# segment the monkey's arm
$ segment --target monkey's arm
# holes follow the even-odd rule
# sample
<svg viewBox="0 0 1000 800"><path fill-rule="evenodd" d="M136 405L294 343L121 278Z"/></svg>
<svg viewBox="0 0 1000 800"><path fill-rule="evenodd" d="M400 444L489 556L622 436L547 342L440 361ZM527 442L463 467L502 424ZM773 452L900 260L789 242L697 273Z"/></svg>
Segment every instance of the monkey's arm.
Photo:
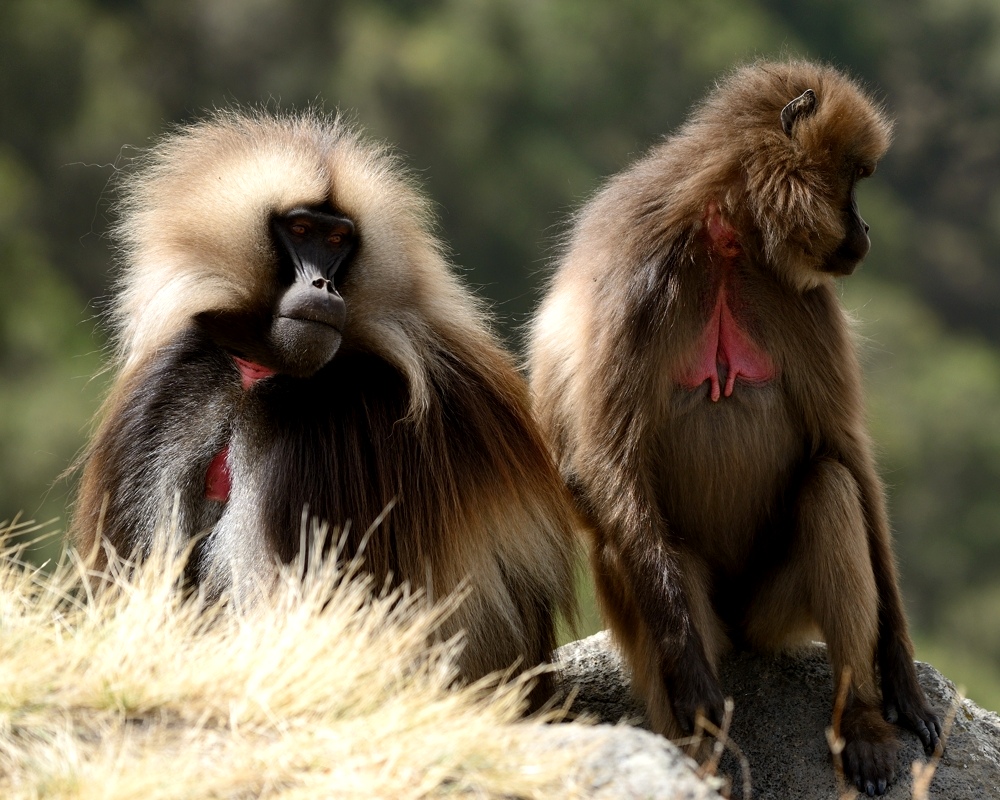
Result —
<svg viewBox="0 0 1000 800"><path fill-rule="evenodd" d="M616 560L626 585L622 589L634 602L640 623L648 631L655 656L656 682L662 682L678 724L684 733L693 733L699 709L714 724L721 726L725 699L715 673L713 643L706 639L712 613L702 566L675 540L669 519L664 518L651 476L658 474L650 448L659 446L658 428L663 407L649 399L661 397L657 383L665 361L673 358L673 330L680 290L681 265L693 265L689 250L698 237L689 227L650 251L635 255L635 263L623 273L627 286L621 308L610 308L600 316L609 327L598 340L597 355L590 373L597 407L588 409L585 464L589 466L591 518L599 518L599 556Z"/></svg>
<svg viewBox="0 0 1000 800"><path fill-rule="evenodd" d="M706 651L705 642L695 620L692 599L685 584L680 554L670 545L663 520L653 520L645 501L631 498L624 502L630 506L625 512L630 521L605 523L596 554L597 568L606 571L601 577L606 582L610 573L624 573L626 584L617 587L618 591L632 596L642 623L648 630L656 656L658 675L648 677L662 680L676 720L684 734L693 734L699 710L716 726L721 726L724 712L724 696Z"/></svg>
<svg viewBox="0 0 1000 800"><path fill-rule="evenodd" d="M620 421L608 452L592 452L577 461L584 468L571 482L595 531L594 563L601 600L625 649L643 653L632 664L649 673L635 677L640 683L665 689L676 720L684 734L693 733L699 709L713 723L721 726L724 699L701 624L711 608L699 565L672 538L669 521L663 518L645 461L645 448L651 439L641 422L646 416L640 410L623 408L623 399L639 395L612 390L603 407ZM648 646L642 643L648 634ZM653 689L659 696L663 689Z"/></svg>
<svg viewBox="0 0 1000 800"><path fill-rule="evenodd" d="M104 405L100 427L88 451L70 534L83 553L90 553L103 537L120 555L127 558L147 552L157 526L176 525L175 534L185 537L215 522L221 505L205 501L208 464L223 446L231 421L232 402L227 398L226 385L237 381L235 368L213 351L204 349L193 335L185 335L118 383ZM98 567L104 563L102 550L95 552Z"/></svg>
<svg viewBox="0 0 1000 800"><path fill-rule="evenodd" d="M891 536L882 485L865 442L849 442L844 449L843 460L858 482L870 556L879 599L878 652L884 713L887 721L900 723L917 734L928 754L940 745L941 722L926 700L915 673L912 644L898 586L897 570L891 547Z"/></svg>
<svg viewBox="0 0 1000 800"><path fill-rule="evenodd" d="M877 662L879 666L884 717L891 722L898 722L916 733L928 752L932 752L940 742L941 722L929 706L917 680L913 658L913 649L900 593L896 566L891 547L891 533L885 501L885 491L877 472L872 445L864 423L860 369L846 328L841 327L838 335L828 339L834 351L832 363L847 365L829 385L833 394L826 400L845 410L840 416L815 417L824 448L847 469L856 483L866 543L878 600ZM832 305L833 299L826 295L826 300Z"/></svg>

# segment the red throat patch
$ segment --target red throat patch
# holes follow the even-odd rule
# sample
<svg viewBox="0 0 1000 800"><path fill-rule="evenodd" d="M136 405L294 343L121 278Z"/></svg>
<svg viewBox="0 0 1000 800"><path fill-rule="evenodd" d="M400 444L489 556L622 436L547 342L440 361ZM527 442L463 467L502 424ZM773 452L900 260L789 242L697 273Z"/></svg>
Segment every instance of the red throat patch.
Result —
<svg viewBox="0 0 1000 800"><path fill-rule="evenodd" d="M276 374L276 371L267 367L233 356L234 361L241 375L243 389L249 389L258 381Z"/></svg>

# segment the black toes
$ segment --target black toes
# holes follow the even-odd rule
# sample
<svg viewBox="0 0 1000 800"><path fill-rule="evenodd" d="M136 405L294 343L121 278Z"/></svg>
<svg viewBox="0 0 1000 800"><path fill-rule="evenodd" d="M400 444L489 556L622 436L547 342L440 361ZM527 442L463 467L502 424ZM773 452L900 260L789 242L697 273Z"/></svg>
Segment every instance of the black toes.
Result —
<svg viewBox="0 0 1000 800"><path fill-rule="evenodd" d="M888 782L884 779L880 779L876 782L869 780L865 781L859 777L856 782L856 787L858 791L863 793L870 797L881 796L886 793L888 786Z"/></svg>
<svg viewBox="0 0 1000 800"><path fill-rule="evenodd" d="M845 713L841 728L845 743L841 758L844 778L862 794L871 797L883 795L895 777L899 743L893 728L883 718L879 710L861 707L852 709Z"/></svg>

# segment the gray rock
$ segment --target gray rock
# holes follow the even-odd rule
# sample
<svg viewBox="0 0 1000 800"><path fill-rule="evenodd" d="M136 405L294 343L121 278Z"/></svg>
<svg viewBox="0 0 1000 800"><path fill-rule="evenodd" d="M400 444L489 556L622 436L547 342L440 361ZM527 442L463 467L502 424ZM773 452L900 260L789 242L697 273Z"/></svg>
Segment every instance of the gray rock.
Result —
<svg viewBox="0 0 1000 800"><path fill-rule="evenodd" d="M567 748L588 753L573 775L567 776L567 795L585 797L591 800L622 800L626 798L667 798L671 800L721 800L722 796L715 790L724 782L711 778L702 781L695 773L697 766L674 745L662 737L634 727L605 725L585 726L577 724L548 727L539 745L540 749Z"/></svg>
<svg viewBox="0 0 1000 800"><path fill-rule="evenodd" d="M724 661L720 674L724 690L736 702L730 737L742 751L749 765L752 797L758 800L813 800L839 797L825 733L832 715L833 680L824 645L817 644L794 653L775 655L740 653ZM928 797L946 800L978 800L1000 798L1000 717L967 701L959 701L955 686L929 665L917 662L918 677L930 701L944 717L954 710L955 718L942 759L933 774ZM628 675L606 631L558 649L557 656L563 689L577 693L571 710L606 723L628 722L645 726L643 707L629 693ZM916 736L906 731L899 732L902 743L896 782L885 797L889 800L914 799L912 763L924 764L928 761ZM720 774L732 780L732 798L743 798L741 766L735 756L728 752L720 765ZM674 797L672 785L666 783L658 793L645 787L632 794L626 789L616 797ZM635 751L628 758L635 764Z"/></svg>

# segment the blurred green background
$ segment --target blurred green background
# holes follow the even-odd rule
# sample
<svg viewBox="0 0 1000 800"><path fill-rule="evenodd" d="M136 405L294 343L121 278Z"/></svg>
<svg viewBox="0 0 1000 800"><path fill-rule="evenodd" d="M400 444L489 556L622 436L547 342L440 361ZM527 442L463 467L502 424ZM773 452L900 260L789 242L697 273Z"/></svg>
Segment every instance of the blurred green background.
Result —
<svg viewBox="0 0 1000 800"><path fill-rule="evenodd" d="M104 387L100 312L115 270L106 231L113 214L110 178L168 125L235 102L293 109L313 105L349 112L376 137L395 143L439 207L443 233L472 285L490 301L515 349L566 217L601 183L681 122L688 108L733 64L757 57L807 56L833 62L877 90L898 122L895 146L859 198L872 229L873 252L859 274L844 284L844 301L858 315L865 345L872 423L891 500L904 588L921 658L932 661L984 706L1000 710L1000 214L1000 8L996 0L615 0L473 0L329 2L315 0L2 0L0 18L0 519L65 517L73 480L58 478L82 445ZM599 625L591 612L581 634Z"/></svg>

